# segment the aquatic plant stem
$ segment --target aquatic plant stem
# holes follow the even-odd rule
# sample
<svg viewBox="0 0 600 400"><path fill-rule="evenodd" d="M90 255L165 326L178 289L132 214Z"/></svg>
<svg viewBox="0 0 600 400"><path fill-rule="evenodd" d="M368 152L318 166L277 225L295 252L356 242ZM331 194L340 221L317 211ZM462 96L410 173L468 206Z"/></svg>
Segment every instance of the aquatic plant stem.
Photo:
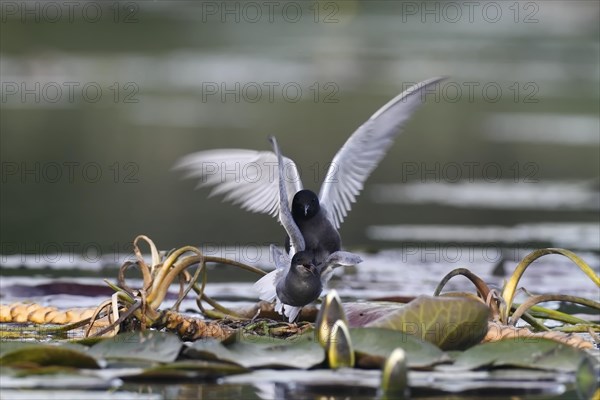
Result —
<svg viewBox="0 0 600 400"><path fill-rule="evenodd" d="M556 294L545 294L543 295L538 295L530 297L517 308L513 313L508 324L514 326L524 313L534 305L542 302L553 301L561 301L584 305L597 310L600 310L600 303L592 300L576 296Z"/></svg>
<svg viewBox="0 0 600 400"><path fill-rule="evenodd" d="M567 257L577 265L594 283L598 287L600 287L600 279L589 265L579 257L571 251L559 248L548 248L536 250L527 255L517 266L511 277L505 286L502 295L505 303L500 310L500 320L506 324L508 321L508 314L511 309L512 303L517 289L518 283L527 267L540 257L550 254L558 254Z"/></svg>

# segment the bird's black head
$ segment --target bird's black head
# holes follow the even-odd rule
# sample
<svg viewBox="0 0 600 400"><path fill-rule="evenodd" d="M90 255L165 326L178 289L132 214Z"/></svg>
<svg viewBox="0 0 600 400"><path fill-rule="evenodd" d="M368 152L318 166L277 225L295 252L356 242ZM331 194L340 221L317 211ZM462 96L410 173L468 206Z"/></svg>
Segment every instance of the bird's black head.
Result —
<svg viewBox="0 0 600 400"><path fill-rule="evenodd" d="M303 274L311 274L313 275L318 274L318 270L314 263L313 258L311 253L306 251L300 251L295 254L292 258L291 263L292 268L294 268L299 272Z"/></svg>
<svg viewBox="0 0 600 400"><path fill-rule="evenodd" d="M296 220L296 218L303 219L309 219L316 215L320 211L320 206L318 196L313 192L309 190L301 190L296 193L292 201L292 215Z"/></svg>

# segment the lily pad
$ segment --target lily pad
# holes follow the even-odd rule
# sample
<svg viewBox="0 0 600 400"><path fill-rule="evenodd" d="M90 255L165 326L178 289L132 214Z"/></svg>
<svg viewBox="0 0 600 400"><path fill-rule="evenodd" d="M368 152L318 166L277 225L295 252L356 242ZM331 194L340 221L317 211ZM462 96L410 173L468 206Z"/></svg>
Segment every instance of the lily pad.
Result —
<svg viewBox="0 0 600 400"><path fill-rule="evenodd" d="M486 366L496 367L501 366L509 366L568 372L576 371L586 353L582 350L547 339L537 338L535 339L509 339L477 345L459 355L455 361L454 368L467 369L474 369Z"/></svg>
<svg viewBox="0 0 600 400"><path fill-rule="evenodd" d="M403 307L394 306L389 308L389 312L385 313L380 304L375 306L379 317L366 323L365 326L391 329L411 334L436 345L443 350L462 350L480 342L487 332L490 309L484 304L474 299L466 297L442 297L420 296ZM370 312L363 307L361 312L365 314Z"/></svg>
<svg viewBox="0 0 600 400"><path fill-rule="evenodd" d="M23 367L40 366L54 366L80 368L97 369L99 366L95 359L86 353L63 346L47 345L37 344L39 345L15 347L12 351L5 352L0 359L0 364L3 366Z"/></svg>
<svg viewBox="0 0 600 400"><path fill-rule="evenodd" d="M71 390L57 389L59 390L44 390L42 395L39 390L21 390L1 390L0 395L2 399L22 400L29 400L42 398L48 400L63 400L67 399L90 400L162 400L164 397L159 394L145 393L138 393L131 391L109 391Z"/></svg>
<svg viewBox="0 0 600 400"><path fill-rule="evenodd" d="M0 398L5 399L12 399L19 398L11 396L5 393L12 389L21 393L26 393L28 389L36 389L37 396L23 397L20 398L36 399L40 398L49 399L48 392L55 390L61 390L65 388L69 388L69 390L89 390L91 389L102 390L112 389L119 384L118 381L111 380L90 374L81 374L74 370L69 373L58 373L50 375L26 375L21 374L14 376L3 373L1 377L2 384L0 390ZM69 399L74 397L61 397L64 399ZM42 389L44 390L42 397L40 395Z"/></svg>
<svg viewBox="0 0 600 400"><path fill-rule="evenodd" d="M243 373L249 370L235 364L216 361L196 360L185 360L146 369L140 375L127 376L126 379L131 379L135 380L144 379L160 380L183 379L201 379L216 378L228 375Z"/></svg>
<svg viewBox="0 0 600 400"><path fill-rule="evenodd" d="M393 312L402 310L405 306L404 304L393 302L367 301L369 302L347 302L343 304L343 307L350 327L362 327L367 326L378 319L386 316Z"/></svg>
<svg viewBox="0 0 600 400"><path fill-rule="evenodd" d="M306 369L324 362L325 356L324 350L314 338L314 333L299 336L293 339L284 339L261 336L244 336L237 338L229 344L225 345L215 340L200 340L193 343L185 352L186 356L197 358L212 358L232 362L247 368L273 366Z"/></svg>
<svg viewBox="0 0 600 400"><path fill-rule="evenodd" d="M358 353L358 364L362 366L380 367L384 364L385 360L392 352L395 348L401 348L405 351L408 367L416 368L427 367L443 361L447 360L445 354L438 348L432 344L416 337L399 331L381 328L351 328L350 331L351 340L356 353Z"/></svg>
<svg viewBox="0 0 600 400"><path fill-rule="evenodd" d="M27 347L31 347L38 346L41 344L39 342L35 342L13 341L3 341L0 343L2 343L0 347L0 357L1 357L10 352Z"/></svg>
<svg viewBox="0 0 600 400"><path fill-rule="evenodd" d="M179 338L174 334L156 331L148 330L143 332L132 332L121 334L111 338L106 339L96 344L89 349L87 352L95 357L107 359L130 359L164 363L168 362L172 362L177 358L183 344Z"/></svg>

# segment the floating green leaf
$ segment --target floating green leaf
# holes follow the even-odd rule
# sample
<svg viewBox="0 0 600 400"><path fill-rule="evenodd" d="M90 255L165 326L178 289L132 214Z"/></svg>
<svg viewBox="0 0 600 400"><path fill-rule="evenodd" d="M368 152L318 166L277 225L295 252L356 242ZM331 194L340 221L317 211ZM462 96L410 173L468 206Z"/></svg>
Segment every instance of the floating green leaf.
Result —
<svg viewBox="0 0 600 400"><path fill-rule="evenodd" d="M164 380L175 379L201 379L216 378L228 375L247 372L248 370L235 364L216 361L196 360L187 360L183 361L179 361L146 369L141 374L127 377L126 379L131 379L135 380L144 379L160 379Z"/></svg>
<svg viewBox="0 0 600 400"><path fill-rule="evenodd" d="M54 374L48 375L37 375L35 367L32 374L29 368L6 373L7 368L3 368L1 378L2 383L0 391L0 398L5 399L37 399L41 398L46 399L83 399L87 397L77 397L72 394L67 396L54 397L50 394L56 390L63 390L68 387L70 393L74 393L79 389L87 390L94 389L101 389L105 390L110 389L119 384L117 381L95 375L104 370L87 371L82 373L74 369L68 369L64 366L60 371L56 370ZM33 392L28 396L26 395L27 391L23 389L36 389L38 392ZM12 396L8 393L12 389L18 391L18 395ZM41 389L44 389L43 393L43 397L40 397ZM53 368L51 367L41 367L44 368Z"/></svg>
<svg viewBox="0 0 600 400"><path fill-rule="evenodd" d="M323 362L325 358L324 350L314 338L313 332L290 339L284 339L261 336L245 336L235 339L232 343L225 345L215 340L200 340L193 343L185 352L187 356L195 358L214 358L235 363L247 368L270 366L279 366L295 368L309 368Z"/></svg>
<svg viewBox="0 0 600 400"><path fill-rule="evenodd" d="M472 347L457 357L453 367L463 369L474 369L486 366L510 366L569 372L576 371L586 353L579 349L548 339L538 338L530 339L507 339L495 342L485 343Z"/></svg>
<svg viewBox="0 0 600 400"><path fill-rule="evenodd" d="M406 305L394 302L380 302L349 302L342 304L350 327L360 327L367 326L378 319L389 315L390 313L402 310Z"/></svg>
<svg viewBox="0 0 600 400"><path fill-rule="evenodd" d="M0 359L1 366L12 366L14 367L25 366L29 367L34 366L55 366L79 368L96 369L100 367L94 358L84 352L65 347L66 346L42 345L38 345L17 347L12 351L5 352Z"/></svg>
<svg viewBox="0 0 600 400"><path fill-rule="evenodd" d="M159 394L145 393L137 393L133 391L111 391L71 390L60 389L50 390L45 389L41 395L39 390L3 390L2 393L5 398L26 400L43 398L46 399L67 399L90 400L162 400L164 397ZM69 383L64 383L63 387L67 387Z"/></svg>
<svg viewBox="0 0 600 400"><path fill-rule="evenodd" d="M95 357L109 359L126 359L141 360L153 362L173 362L177 357L183 344L179 338L173 334L156 331L148 330L143 332L131 332L118 335L104 340L91 347L87 352Z"/></svg>
<svg viewBox="0 0 600 400"><path fill-rule="evenodd" d="M406 352L407 365L410 367L427 367L446 360L444 353L438 348L430 343L423 341L416 337L399 331L381 328L350 328L350 335L355 351L359 355L357 364L364 366L375 366L379 367L383 365L387 357L397 348L401 348Z"/></svg>
<svg viewBox="0 0 600 400"><path fill-rule="evenodd" d="M0 357L2 357L6 354L12 352L16 350L21 349L28 347L32 347L41 345L37 342L11 341L1 341L0 352Z"/></svg>
<svg viewBox="0 0 600 400"><path fill-rule="evenodd" d="M388 314L384 313L381 306L377 305L379 317L365 326L386 328L396 330L410 334L432 343L444 350L464 349L480 342L487 332L489 309L486 305L476 300L466 297L442 297L420 296L401 308L391 306ZM368 312L363 309L363 313Z"/></svg>

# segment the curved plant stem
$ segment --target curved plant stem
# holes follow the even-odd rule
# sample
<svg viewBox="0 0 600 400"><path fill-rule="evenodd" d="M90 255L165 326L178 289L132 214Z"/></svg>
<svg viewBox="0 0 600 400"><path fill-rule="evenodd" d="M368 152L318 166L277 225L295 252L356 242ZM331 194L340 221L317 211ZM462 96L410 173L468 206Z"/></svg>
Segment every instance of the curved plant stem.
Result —
<svg viewBox="0 0 600 400"><path fill-rule="evenodd" d="M475 274L469 270L465 268L458 268L451 271L444 276L436 288L433 295L438 297L443 288L451 278L455 276L460 275L464 276L470 280L475 286L480 296L484 299L486 299L490 291L488 285L480 278Z"/></svg>
<svg viewBox="0 0 600 400"><path fill-rule="evenodd" d="M171 308L173 310L177 310L183 300L187 295L191 289L195 286L198 278L201 272L205 270L206 268L205 262L201 262L193 276L189 279L189 283L187 287L180 293L176 302Z"/></svg>
<svg viewBox="0 0 600 400"><path fill-rule="evenodd" d="M198 249L194 247L190 246L185 246L178 249L173 252L167 257L159 268L155 276L149 296L148 300L153 303L154 296L158 291L158 287L162 285L163 286L168 286L173 281L167 281L166 276L171 272L171 268L176 261L178 257L182 255L187 252L192 252L200 256L203 256ZM176 275L181 271L179 271L174 275Z"/></svg>
<svg viewBox="0 0 600 400"><path fill-rule="evenodd" d="M580 324L578 325L557 327L550 330L555 331L559 331L565 333L590 333L590 330L600 332L600 325L596 324Z"/></svg>
<svg viewBox="0 0 600 400"><path fill-rule="evenodd" d="M52 334L64 333L84 326L90 322L91 318L86 318L72 323L61 325L45 325L41 326L37 325L30 330L35 332L36 335L45 334L51 335ZM28 327L24 327L21 325L15 326L7 325L2 326L2 333L6 332L22 332L26 330L29 330Z"/></svg>
<svg viewBox="0 0 600 400"><path fill-rule="evenodd" d="M234 311L223 306L219 303L207 295L203 293L200 298L205 301L210 305L216 310L228 316L232 317L236 319L247 319L234 312Z"/></svg>
<svg viewBox="0 0 600 400"><path fill-rule="evenodd" d="M103 335L114 330L114 328L120 324L141 308L142 304L142 301L137 301L127 309L121 314L117 320L108 326L90 336L91 337L98 337Z"/></svg>
<svg viewBox="0 0 600 400"><path fill-rule="evenodd" d="M549 319L574 325L579 324L588 324L590 321L585 320L557 310L554 310L539 306L540 305L535 305L530 308L528 312L533 316L539 319ZM512 310L516 310L520 304L513 303Z"/></svg>
<svg viewBox="0 0 600 400"><path fill-rule="evenodd" d="M524 321L525 321L531 325L531 326L539 331L549 331L550 329L544 325L541 321L534 317L530 314L526 312L524 312L522 317Z"/></svg>
<svg viewBox="0 0 600 400"><path fill-rule="evenodd" d="M568 258L572 261L593 281L596 286L600 287L600 278L597 276L589 265L574 253L568 250L557 248L545 248L536 250L527 255L517 266L510 279L505 286L502 295L506 305L500 309L500 320L505 323L508 321L508 313L512 305L518 283L523 274L526 269L532 262L545 255L552 254L559 254Z"/></svg>
<svg viewBox="0 0 600 400"><path fill-rule="evenodd" d="M129 268L137 265L142 272L144 284L144 288L150 284L151 280L148 268L145 263L135 263L130 261L126 261L119 269L118 276L118 286L131 295L133 294L134 289L130 288L125 282L125 273Z"/></svg>
<svg viewBox="0 0 600 400"><path fill-rule="evenodd" d="M99 305L94 312L90 319L90 322L86 330L85 329L84 337L88 337L90 332L93 327L94 324L101 312L111 304L112 300L113 299L108 299L110 300L106 300ZM110 323L109 326L112 326L112 323Z"/></svg>
<svg viewBox="0 0 600 400"><path fill-rule="evenodd" d="M436 288L433 295L438 297L443 288L452 277L459 275L464 276L472 282L476 288L479 295L485 304L486 304L490 307L493 317L497 318L499 311L498 305L496 300L498 297L495 290L491 290L487 284L478 276L468 269L464 268L458 268L451 271L444 276Z"/></svg>
<svg viewBox="0 0 600 400"><path fill-rule="evenodd" d="M530 297L517 308L512 315L508 324L514 326L524 312L534 305L542 302L553 301L564 301L588 306L597 310L600 310L600 303L580 297L567 295L553 294L547 294L543 295L538 295Z"/></svg>
<svg viewBox="0 0 600 400"><path fill-rule="evenodd" d="M145 264L141 252L137 243L141 240L145 241L149 245L151 252L151 265L154 266L158 265L160 262L160 253L157 248L153 241L145 235L139 235L133 240L134 251L137 259ZM145 284L147 279L144 279Z"/></svg>
<svg viewBox="0 0 600 400"><path fill-rule="evenodd" d="M255 273L259 275L263 276L267 274L267 272L257 268L232 260L226 258L218 257L206 256L205 258L206 262L212 262L217 263L226 264L238 267L244 270Z"/></svg>
<svg viewBox="0 0 600 400"><path fill-rule="evenodd" d="M231 319L231 315L223 313L222 312L215 309L203 309L203 314L207 317L211 319L220 320L227 319Z"/></svg>

